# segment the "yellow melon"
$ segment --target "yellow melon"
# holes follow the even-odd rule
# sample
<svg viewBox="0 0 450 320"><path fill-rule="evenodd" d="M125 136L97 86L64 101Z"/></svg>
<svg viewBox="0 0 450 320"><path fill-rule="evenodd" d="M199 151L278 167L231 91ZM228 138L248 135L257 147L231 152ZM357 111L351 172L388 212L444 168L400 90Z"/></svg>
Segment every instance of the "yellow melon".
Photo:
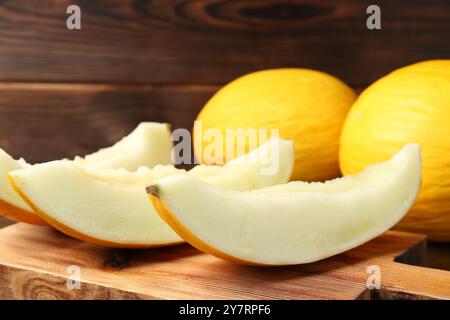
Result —
<svg viewBox="0 0 450 320"><path fill-rule="evenodd" d="M434 60L419 63L396 70L373 84L362 93L353 106L344 125L341 138L340 157L340 167L344 175L358 173L370 164L386 160L407 143L419 143L422 149L423 165L423 184L417 202L406 216L395 228L428 234L430 239L438 241L450 241L450 91L450 60Z"/></svg>
<svg viewBox="0 0 450 320"><path fill-rule="evenodd" d="M210 164L221 164L226 162L227 158L226 146L228 142L226 133L227 129L268 129L268 137L272 137L270 129L278 129L280 138L293 140L295 145L295 165L291 179L308 181L330 179L339 175L338 154L338 145L341 128L350 107L356 97L354 91L341 81L330 75L318 71L294 68L286 68L260 71L248 74L233 81L217 92L208 102L201 111L197 119L201 125L201 131L194 129L194 144L196 157L203 163ZM205 152L211 142L204 134L210 129L218 129L224 138L223 149L219 157L215 154L210 155ZM240 153L238 148L231 156L231 159L258 146L265 139L260 139L256 145L251 145L247 138L245 147Z"/></svg>

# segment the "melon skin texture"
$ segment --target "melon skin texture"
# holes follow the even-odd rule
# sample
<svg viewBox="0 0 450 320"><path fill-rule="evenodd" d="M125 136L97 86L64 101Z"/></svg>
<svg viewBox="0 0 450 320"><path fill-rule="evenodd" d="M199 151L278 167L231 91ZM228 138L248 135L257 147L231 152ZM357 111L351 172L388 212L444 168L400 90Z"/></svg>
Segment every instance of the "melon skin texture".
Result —
<svg viewBox="0 0 450 320"><path fill-rule="evenodd" d="M157 215L149 203L145 189L147 185L158 179L180 172L186 172L171 166L157 166L152 169L143 167L134 172L121 169L110 169L102 170L78 166L74 161L62 160L37 165L9 173L11 184L26 202L34 209L37 214L53 227L68 235L84 241L109 247L142 248L158 247L178 244L184 241ZM188 173L214 185L241 190L260 188L279 183L283 183L289 180L293 164L293 145L291 141L272 140L253 152L222 167L213 168L201 166ZM274 161L280 161L280 169L277 174L267 178L260 178L261 163L255 161L257 152L268 156Z"/></svg>
<svg viewBox="0 0 450 320"><path fill-rule="evenodd" d="M385 232L400 220L413 204L419 189L421 176L420 150L418 145L411 144L406 146L390 160L367 169L359 175L346 177L322 183L293 182L250 192L239 192L213 187L194 177L184 174L179 174L161 179L147 189L150 200L158 213L183 239L204 252L238 263L258 265L286 265L308 263L323 259L350 249L362 244Z"/></svg>
<svg viewBox="0 0 450 320"><path fill-rule="evenodd" d="M121 168L125 170L135 170L140 166L148 166L152 167L158 164L171 164L171 154L172 144L170 128L166 123L142 122L131 133L110 147L104 148L84 157L75 157L74 162L81 166L92 169ZM12 188L7 178L8 172L19 169L31 166L23 159L15 160L10 155L0 148L0 215L12 220L38 225L48 225L45 221L38 216L29 206Z"/></svg>
<svg viewBox="0 0 450 320"><path fill-rule="evenodd" d="M423 165L423 183L417 201L410 211L395 228L399 230L426 234L434 241L450 241L450 151L450 75L450 60L432 60L408 66L395 71L374 83L362 93L353 106L343 127L340 145L340 168L344 175L358 173L371 164L388 159L401 146L407 143L419 143L422 149Z"/></svg>
<svg viewBox="0 0 450 320"><path fill-rule="evenodd" d="M295 162L292 180L321 181L340 176L338 160L339 139L343 123L352 104L356 98L354 91L339 79L325 73L313 70L294 68L285 68L259 71L245 75L231 82L219 90L207 103L201 111L196 119L201 126L204 135L210 129L219 130L224 138L224 147L227 143L227 129L267 129L269 137L272 129L279 130L279 137L294 141L295 149ZM206 151L211 142L194 127L194 149L197 160L207 164L227 163L225 146L222 159L216 159L216 154L210 155ZM247 140L246 149L253 148ZM236 147L235 156L239 156L239 151Z"/></svg>

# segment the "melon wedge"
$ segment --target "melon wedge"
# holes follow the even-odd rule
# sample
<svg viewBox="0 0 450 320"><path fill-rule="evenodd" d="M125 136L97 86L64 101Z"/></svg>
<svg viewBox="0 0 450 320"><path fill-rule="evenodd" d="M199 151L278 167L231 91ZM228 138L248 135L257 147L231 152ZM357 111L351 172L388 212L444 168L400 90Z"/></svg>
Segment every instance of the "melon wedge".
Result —
<svg viewBox="0 0 450 320"><path fill-rule="evenodd" d="M172 164L171 155L172 143L169 125L163 123L143 122L138 125L131 133L112 146L100 150L84 157L76 157L74 160L77 164L92 169L115 168L123 168L127 170L134 170L140 166L148 166L152 167L158 164ZM36 214L22 199L12 188L7 178L7 172L31 166L22 159L16 160L0 148L0 215L12 220L24 222L39 225L47 225L47 223Z"/></svg>
<svg viewBox="0 0 450 320"><path fill-rule="evenodd" d="M393 226L402 218L412 205L417 195L421 179L421 169L420 150L418 144L407 145L390 160L370 167L360 174L337 179L323 183L294 182L251 192L239 192L221 189L207 184L192 176L179 174L164 178L147 188L151 202L158 213L183 239L199 249L215 256L240 263L260 265L286 265L308 263L323 259L361 245L384 232Z"/></svg>
<svg viewBox="0 0 450 320"><path fill-rule="evenodd" d="M165 165L172 164L171 154L173 146L171 136L170 126L166 123L144 122L138 125L132 132L113 145L83 157L76 157L74 160L77 164L95 169L114 168L123 168L130 171L134 171L142 166L153 167L157 165Z"/></svg>
<svg viewBox="0 0 450 320"><path fill-rule="evenodd" d="M292 141L274 138L269 140L258 148L253 150L248 153L227 162L225 166L216 166L200 165L195 167L189 171L190 174L199 178L210 184L224 188L239 191L245 191L258 189L287 182L290 178L293 170L294 162L294 146Z"/></svg>
<svg viewBox="0 0 450 320"><path fill-rule="evenodd" d="M91 243L114 247L141 248L178 244L183 241L157 214L148 202L145 187L158 179L180 172L187 172L170 166L158 166L152 169L142 167L133 173L123 169L115 170L101 170L82 167L71 161L63 160L36 165L9 173L11 183L15 189L40 217L57 229L71 236ZM292 142L283 140L271 140L252 153L222 167L211 168L202 166L189 173L217 186L242 190L250 188L260 188L277 183L284 183L288 181L293 165L294 155ZM261 164L254 161L257 153L269 155L273 162L279 161L280 171L269 178L260 178Z"/></svg>
<svg viewBox="0 0 450 320"><path fill-rule="evenodd" d="M10 155L0 148L0 216L3 216L11 220L24 222L32 224L42 225L46 225L45 221L44 221L30 209L30 208L13 189L7 179L7 172L28 167L31 166L22 159L17 160L13 159Z"/></svg>

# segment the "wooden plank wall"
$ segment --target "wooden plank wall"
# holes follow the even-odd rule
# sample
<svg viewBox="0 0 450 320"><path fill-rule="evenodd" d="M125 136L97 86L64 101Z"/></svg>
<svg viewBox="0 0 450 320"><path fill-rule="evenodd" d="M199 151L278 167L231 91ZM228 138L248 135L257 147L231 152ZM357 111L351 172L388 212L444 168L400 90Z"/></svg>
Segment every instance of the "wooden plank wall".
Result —
<svg viewBox="0 0 450 320"><path fill-rule="evenodd" d="M190 127L197 112L219 86L246 72L266 68L295 66L319 69L336 75L355 87L362 88L394 68L425 59L450 57L450 4L449 0L377 1L382 11L382 29L371 31L366 28L366 8L373 1L357 0L233 0L2 0L0 4L0 145L15 156L23 156L33 163L88 152L109 144L133 128L141 120L170 121L177 127ZM68 31L65 25L66 9L71 4L79 5L82 12L82 31Z"/></svg>

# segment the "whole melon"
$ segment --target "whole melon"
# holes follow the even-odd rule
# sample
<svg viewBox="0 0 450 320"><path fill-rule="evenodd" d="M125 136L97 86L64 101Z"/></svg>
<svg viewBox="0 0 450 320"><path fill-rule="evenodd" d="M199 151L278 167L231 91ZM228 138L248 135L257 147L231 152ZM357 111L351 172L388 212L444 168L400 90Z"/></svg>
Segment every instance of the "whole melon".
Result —
<svg viewBox="0 0 450 320"><path fill-rule="evenodd" d="M295 153L295 163L291 179L308 181L323 180L334 178L340 175L338 160L339 140L342 126L349 109L356 98L354 91L340 80L328 74L314 70L295 68L284 68L259 71L245 75L231 82L218 91L207 103L198 115L197 120L201 122L203 132L209 129L218 129L224 137L224 147L227 143L226 129L268 129L278 129L280 137L294 141ZM195 155L202 163L213 164L223 164L227 159L225 150L220 157L207 155L204 151L210 142L203 137L197 137L194 129L194 143ZM246 145L246 152L256 147L258 145ZM238 150L231 158L241 155Z"/></svg>
<svg viewBox="0 0 450 320"><path fill-rule="evenodd" d="M357 173L370 165L387 159L407 143L416 142L420 144L422 152L423 178L419 196L413 208L396 227L398 229L428 234L431 240L440 241L450 241L450 60L432 60L411 65L397 70L375 82L360 95L349 113L342 130L340 152L340 167L344 175Z"/></svg>

